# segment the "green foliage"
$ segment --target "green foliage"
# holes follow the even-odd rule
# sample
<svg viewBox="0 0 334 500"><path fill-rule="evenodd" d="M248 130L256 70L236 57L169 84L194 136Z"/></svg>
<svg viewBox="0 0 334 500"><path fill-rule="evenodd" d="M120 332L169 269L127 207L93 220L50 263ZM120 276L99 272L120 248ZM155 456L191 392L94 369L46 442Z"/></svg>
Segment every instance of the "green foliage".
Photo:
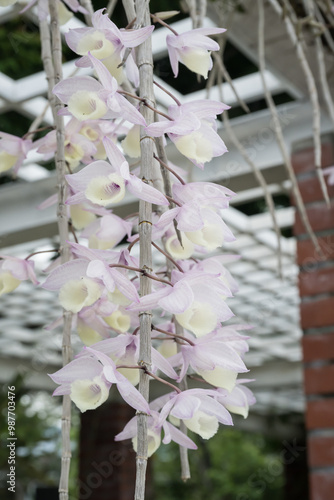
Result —
<svg viewBox="0 0 334 500"><path fill-rule="evenodd" d="M160 447L153 462L155 499L168 500L175 497L179 500L206 500L209 496L210 500L282 500L284 482L283 475L283 467L279 459L280 443L274 444L264 439L261 435L245 433L236 429L221 428L215 437L207 442L196 436L192 435L198 446L198 450L189 452L190 463L192 474L191 480L184 484L180 479L179 451L178 446L173 443L167 446Z"/></svg>
<svg viewBox="0 0 334 500"><path fill-rule="evenodd" d="M59 430L56 426L59 421L58 411L53 401L49 400L47 396L39 394L39 410L32 411L31 407L34 397L28 395L25 389L22 375L18 377L7 385L15 387L15 406L16 428L15 432L16 442L16 449L15 466L17 490L28 491L37 484L57 486L60 469L59 444ZM7 442L8 432L7 423L8 399L7 386L5 385L0 393L0 410L1 414L0 433L1 438L0 457L0 496L2 500L13 499L13 493L9 492L7 483L9 470Z"/></svg>

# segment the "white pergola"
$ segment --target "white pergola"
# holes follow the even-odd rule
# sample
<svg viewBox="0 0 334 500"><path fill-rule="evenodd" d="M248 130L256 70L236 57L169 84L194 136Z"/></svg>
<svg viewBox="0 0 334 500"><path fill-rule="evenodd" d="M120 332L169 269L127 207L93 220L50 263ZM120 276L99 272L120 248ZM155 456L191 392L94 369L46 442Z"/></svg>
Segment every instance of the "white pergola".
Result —
<svg viewBox="0 0 334 500"><path fill-rule="evenodd" d="M293 413L302 414L304 410L300 339L302 334L299 322L299 295L297 285L298 268L295 263L295 239L282 237L283 280L279 279L277 271L277 241L269 212L248 216L238 209L242 204L264 198L263 194L248 165L229 140L226 130L221 125L219 132L228 146L229 153L212 161L205 170L191 169L191 181L208 180L226 185L237 193L230 209L224 212L223 217L236 236L236 242L226 245L222 251L241 255L240 259L228 264L228 268L239 283L239 293L228 303L235 314L234 321L251 323L254 327L249 333L250 352L246 356L246 363L249 368L257 401L248 424L250 429L263 421L263 417ZM48 331L42 328L60 315L60 309L53 294L24 281L16 291L0 298L0 381L9 381L19 369L27 372L27 384L33 389L53 390L54 385L46 374L56 370L61 364L61 335L58 330ZM19 173L19 182L0 185L0 250L2 254L24 256L40 248L51 248L57 231L55 207L37 211L37 206L50 195L55 193L56 185L55 173L45 169L38 153L31 153ZM293 49L282 35L283 27L274 14L271 20L276 39L271 32L266 44L271 59L265 77L272 94L287 92L294 100L278 107L286 144L290 152L294 143L309 139L312 135L312 110L304 84L297 75L297 69L283 64L281 50L277 44L278 38L284 43L288 56ZM257 166L262 172L272 194L289 194L290 186L273 130L271 116L267 109L230 120L236 136L250 152ZM47 91L46 75L42 72L15 81L0 72L0 114L12 110L33 120L45 111L44 122L51 123L52 119L45 95ZM244 30L242 14L238 14L228 34L229 40L244 54L256 62L256 28ZM259 72L233 80L241 99L248 103L263 97L263 92ZM154 58L158 59L166 55L165 41L166 29L162 28L153 33ZM293 206L276 210L280 228L288 228L293 225L295 212ZM191 165L169 144L167 148L169 160L187 170ZM135 200L128 195L115 213L123 215L133 212ZM208 97L205 90L185 96L170 88L181 102ZM233 107L238 103L229 84L225 82L223 90L225 102ZM17 15L17 7L0 8L0 24ZM164 92L156 88L157 105L163 110L172 102ZM191 29L191 20L182 20L173 25L179 33ZM331 131L330 120L323 113L321 125L323 134ZM64 77L70 76L76 68L73 60L64 65ZM247 1L247 19L254 20L255 2ZM79 19L73 18L63 29L83 27ZM215 14L210 10L203 26L214 26ZM219 99L218 88L212 87L209 98ZM47 257L37 259L40 269L47 261ZM36 21L36 13L32 11L26 14Z"/></svg>

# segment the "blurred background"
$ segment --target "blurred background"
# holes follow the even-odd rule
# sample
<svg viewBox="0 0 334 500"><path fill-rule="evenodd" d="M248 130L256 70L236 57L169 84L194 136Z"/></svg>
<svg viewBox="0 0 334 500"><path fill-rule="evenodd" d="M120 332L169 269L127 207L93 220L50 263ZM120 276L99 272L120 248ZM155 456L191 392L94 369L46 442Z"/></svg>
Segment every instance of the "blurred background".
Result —
<svg viewBox="0 0 334 500"><path fill-rule="evenodd" d="M246 420L236 414L233 428L221 428L217 436L209 442L192 435L200 450L190 453L192 479L184 485L179 478L179 453L176 445L161 446L150 462L148 498L209 500L331 500L334 489L334 279L334 211L326 202L315 164L314 135L320 137L323 169L328 197L333 198L334 190L326 174L334 163L333 135L334 117L326 89L332 90L334 77L333 7L330 1L311 2L313 10L309 11L307 1L265 1L265 69L258 67L258 3L250 0L216 0L208 3L202 26L227 28L209 81L198 77L182 65L177 80L173 77L165 44L166 28L157 26L153 34L154 78L183 102L208 98L222 100L232 107L219 124L219 132L230 153L212 160L203 171L196 169L168 143L167 150L169 160L188 171L190 181L213 181L228 187L237 193L224 219L236 235L236 242L224 245L222 251L242 257L226 265L239 284L239 293L228 303L236 316L232 322L253 324L245 361L257 401ZM60 466L60 398L51 398L55 386L48 375L61 367L61 331L44 329L62 314L55 295L24 281L15 292L0 296L0 380L4 387L0 395L1 410L0 489L2 499L35 500L58 498L57 488ZM113 437L134 414L111 392L110 401L97 410L80 415L73 407L71 490L70 500L128 500L133 496L134 458L131 443L114 443ZM53 124L47 101L47 85L40 56L40 41L36 6L21 15L22 2L9 7L0 7L0 130L20 137L27 132L33 120L40 116L42 125ZM25 258L28 254L58 246L56 211L54 207L38 211L37 206L57 191L54 161L43 162L39 154L32 152L15 178L8 171L0 175L0 254ZM15 495L7 490L7 386L16 386L17 484ZM150 1L152 12L180 10L170 23L180 33L192 29L191 12L196 23L196 2ZM316 250L295 206L297 184L301 193L305 212L322 249ZM75 55L64 43L64 77L71 75L75 69ZM120 1L114 3L112 19L119 27L128 25ZM273 199L280 240L279 245L262 182ZM122 216L134 212L135 200L128 195L116 213ZM279 123L277 127L264 94L262 76L276 108ZM40 276L51 261L48 253L33 258ZM164 111L172 102L168 95L157 89L157 106ZM61 29L84 27L82 14L75 14ZM310 77L305 77L306 60L318 94L316 102L310 88ZM287 173L285 151L297 177ZM94 9L105 7L108 1L93 0ZM319 129L314 129L314 114L320 114ZM74 350L81 348L81 340L73 338ZM283 145L277 140L278 126L282 134ZM300 46L306 59L300 59Z"/></svg>

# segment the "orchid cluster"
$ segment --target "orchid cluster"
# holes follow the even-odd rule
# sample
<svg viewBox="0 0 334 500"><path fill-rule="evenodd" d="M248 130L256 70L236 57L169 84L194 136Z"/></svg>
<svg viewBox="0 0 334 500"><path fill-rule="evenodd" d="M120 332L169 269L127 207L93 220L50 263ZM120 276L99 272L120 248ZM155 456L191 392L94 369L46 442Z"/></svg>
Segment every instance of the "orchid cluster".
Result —
<svg viewBox="0 0 334 500"><path fill-rule="evenodd" d="M91 27L68 30L66 43L80 57L76 63L78 67L92 68L93 76L73 76L58 83L52 91L63 104L60 113L66 117L65 136L65 158L68 169L67 211L76 236L70 244L71 259L62 265L57 259L41 287L58 292L61 306L73 315L72 328L78 334L85 346L70 363L50 376L58 386L53 395L68 394L81 412L97 408L107 400L111 386L115 384L123 399L133 408L148 415L149 457L160 446L162 429L164 444L174 441L187 448L195 449L197 444L179 429L181 420L189 430L208 440L216 433L219 424L232 425L231 413L247 416L249 406L255 402L252 393L244 384L250 380L237 378L248 371L242 358L248 348L246 331L250 326L224 323L234 316L226 302L238 289L225 264L237 257L218 253L223 243L233 241L234 237L222 218L234 193L225 187L208 182L186 182L185 170L170 163L161 166L171 171L171 197L139 177L127 160L140 157L140 128L151 138L170 139L182 155L199 168L228 150L217 131L216 117L229 107L212 99L172 104L164 114L156 110L160 120L148 125L136 104L148 104L135 91L129 95L121 89L125 79L136 89L139 82L135 48L151 35L154 26L131 29L118 29L102 9L94 13ZM166 38L173 73L177 76L179 62L206 78L212 66L210 52L219 49L218 44L208 36L226 31L218 28L204 28L179 35L174 32ZM114 213L129 195L156 206L152 228L152 243L159 258L153 271L140 268L135 246L139 244L137 213L123 219ZM53 130L37 142L0 133L0 172L12 170L16 173L30 149L36 149L46 161L55 154L57 131ZM3 256L0 265L0 295L12 291L26 278L37 284L31 259L21 260ZM139 312L153 311L151 369L142 365L139 353ZM141 369L170 391L150 402L136 389ZM131 438L135 449L137 445L136 415L117 436L116 440ZM141 274L151 279L153 291L140 297L138 279ZM180 383L187 379L192 388L181 390ZM67 5L77 7L73 0Z"/></svg>

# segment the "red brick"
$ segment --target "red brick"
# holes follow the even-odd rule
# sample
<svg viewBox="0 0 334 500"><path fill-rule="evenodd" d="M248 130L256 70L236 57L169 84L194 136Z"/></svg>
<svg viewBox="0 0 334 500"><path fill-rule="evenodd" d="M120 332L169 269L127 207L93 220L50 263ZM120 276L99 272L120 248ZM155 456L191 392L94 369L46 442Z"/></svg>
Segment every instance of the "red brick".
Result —
<svg viewBox="0 0 334 500"><path fill-rule="evenodd" d="M318 201L323 201L324 199L322 191L320 185L320 183L315 173L311 178L304 179L300 179L298 182L302 198L305 204ZM334 185L330 185L326 182L329 198L334 198ZM293 196L291 196L291 204L296 205L295 201ZM325 176L325 181L327 181L328 177L329 176Z"/></svg>
<svg viewBox="0 0 334 500"><path fill-rule="evenodd" d="M309 430L316 429L324 429L328 428L330 429L334 428L334 398L328 398L314 401L307 401L306 418L306 426Z"/></svg>
<svg viewBox="0 0 334 500"><path fill-rule="evenodd" d="M298 265L303 266L309 267L313 265L317 262L332 260L334 259L334 235L330 235L324 237L318 238L318 242L322 251L321 255L318 253L313 243L310 239L303 240L297 242L297 259Z"/></svg>
<svg viewBox="0 0 334 500"><path fill-rule="evenodd" d="M304 385L306 394L319 394L334 393L334 364L320 367L305 368L304 372Z"/></svg>
<svg viewBox="0 0 334 500"><path fill-rule="evenodd" d="M293 153L291 157L292 164L295 171L297 175L302 173L314 171L315 170L314 161L314 147L309 148L300 150ZM333 143L329 142L325 142L322 146L322 167L325 168L333 165L334 161L334 147Z"/></svg>
<svg viewBox="0 0 334 500"><path fill-rule="evenodd" d="M304 362L308 362L318 360L327 360L334 359L334 332L332 333L316 335L304 335L302 339L303 355Z"/></svg>
<svg viewBox="0 0 334 500"><path fill-rule="evenodd" d="M301 315L301 325L303 329L310 328L326 326L334 325L334 297L330 297L310 302L301 303L300 309Z"/></svg>
<svg viewBox="0 0 334 500"><path fill-rule="evenodd" d="M333 500L334 494L334 473L331 471L324 472L315 472L311 473L310 478L310 483L311 489L310 496L310 500Z"/></svg>
<svg viewBox="0 0 334 500"><path fill-rule="evenodd" d="M334 206L329 207L328 209L325 203L317 204L305 210L309 219L310 224L314 232L329 230L334 229ZM307 232L301 219L299 212L297 210L296 214L294 228L294 234L297 235L302 234L306 234Z"/></svg>
<svg viewBox="0 0 334 500"><path fill-rule="evenodd" d="M300 296L304 296L315 295L323 293L329 293L334 291L334 266L329 268L317 269L313 271L311 265L309 271L300 272L299 277L299 286Z"/></svg>
<svg viewBox="0 0 334 500"><path fill-rule="evenodd" d="M322 436L311 436L308 441L308 458L310 467L317 467L334 466L334 437Z"/></svg>

